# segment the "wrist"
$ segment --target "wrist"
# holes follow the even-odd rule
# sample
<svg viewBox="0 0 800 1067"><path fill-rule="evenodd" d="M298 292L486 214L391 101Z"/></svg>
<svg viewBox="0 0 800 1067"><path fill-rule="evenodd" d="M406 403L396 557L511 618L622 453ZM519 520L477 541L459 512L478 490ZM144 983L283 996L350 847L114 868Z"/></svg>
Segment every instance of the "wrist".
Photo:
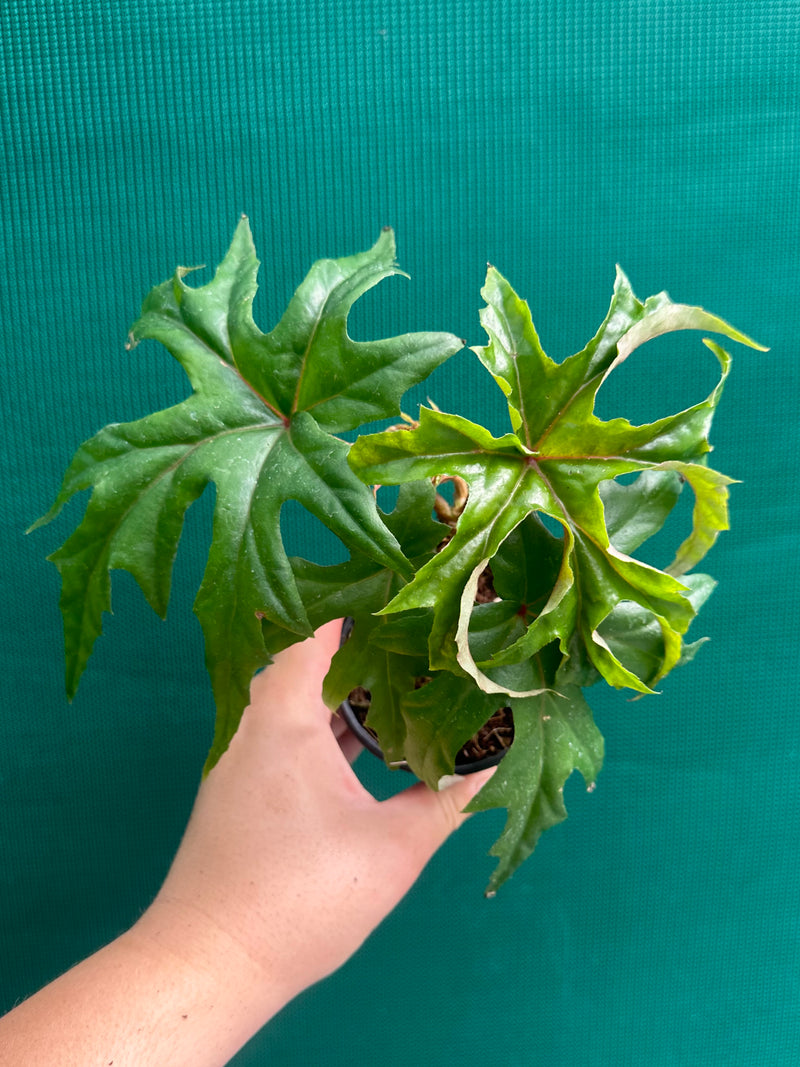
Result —
<svg viewBox="0 0 800 1067"><path fill-rule="evenodd" d="M160 895L124 937L149 960L154 972L175 975L181 995L198 1010L210 1012L218 1019L223 1019L240 1033L242 1044L288 1003L298 991L289 989L280 973L274 972L250 954L243 939L192 904Z"/></svg>

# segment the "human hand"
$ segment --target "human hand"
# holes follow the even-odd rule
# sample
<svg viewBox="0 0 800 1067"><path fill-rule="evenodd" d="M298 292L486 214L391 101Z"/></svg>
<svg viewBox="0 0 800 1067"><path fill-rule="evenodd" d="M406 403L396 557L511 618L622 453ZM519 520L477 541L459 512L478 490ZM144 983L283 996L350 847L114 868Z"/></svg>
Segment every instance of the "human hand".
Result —
<svg viewBox="0 0 800 1067"><path fill-rule="evenodd" d="M313 639L288 649L252 683L251 703L230 746L200 788L186 834L160 893L135 925L0 1019L0 1066L29 1067L43 1063L58 1067L112 1062L120 1067L158 1067L165 1063L191 1063L195 1067L219 1067L296 994L342 965L406 892L436 849L465 818L461 811L492 771L464 777L437 794L419 783L389 800L377 802L361 785L348 764L355 740L321 703L321 684L339 637L339 624L330 624Z"/></svg>
<svg viewBox="0 0 800 1067"><path fill-rule="evenodd" d="M230 746L201 787L186 834L164 886L138 926L160 939L170 939L172 951L186 952L186 942L173 943L189 923L201 954L204 950L204 930L211 930L216 953L220 931L253 966L251 981L262 984L265 1007L279 994L284 1002L340 966L402 898L437 848L466 819L461 810L492 773L488 771L461 778L437 794L419 782L388 800L379 803L360 784L346 758L359 746L337 717L333 718L320 697L322 680L339 642L340 623L322 627L315 638L287 649L251 685L251 703Z"/></svg>

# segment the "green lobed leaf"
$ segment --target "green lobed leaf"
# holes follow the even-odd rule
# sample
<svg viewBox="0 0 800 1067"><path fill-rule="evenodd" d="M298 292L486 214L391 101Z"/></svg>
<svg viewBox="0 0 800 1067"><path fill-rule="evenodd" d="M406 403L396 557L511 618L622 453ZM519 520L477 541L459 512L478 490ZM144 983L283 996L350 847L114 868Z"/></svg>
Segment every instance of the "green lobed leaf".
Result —
<svg viewBox="0 0 800 1067"><path fill-rule="evenodd" d="M631 484L623 484L613 480L601 482L598 488L603 507L606 526L610 542L620 552L629 553L634 551L662 528L668 516L677 503L682 491L683 481L677 471L644 470Z"/></svg>
<svg viewBox="0 0 800 1067"><path fill-rule="evenodd" d="M567 817L563 796L563 785L574 769L578 769L591 790L602 766L604 747L602 736L594 723L590 709L578 686L566 686L557 691L547 690L536 696L511 701L514 718L514 742L493 776L465 809L476 813L498 807L509 808L505 829L489 853L500 859L487 888L487 895L492 896L533 851L542 832Z"/></svg>
<svg viewBox="0 0 800 1067"><path fill-rule="evenodd" d="M458 754L463 745L473 737L503 703L497 697L481 691L470 679L443 672L434 675L428 683L416 689L406 690L400 702L400 712L405 729L404 755L412 770L432 788L436 789L441 778L453 773Z"/></svg>
<svg viewBox="0 0 800 1067"><path fill-rule="evenodd" d="M524 610L520 613L524 617L538 615L546 602L561 566L562 550L562 541L547 529L536 512L530 512L505 540L491 562L493 585L497 595L507 601L513 601Z"/></svg>
<svg viewBox="0 0 800 1067"><path fill-rule="evenodd" d="M657 622L664 648L659 677L681 660L682 637L695 613L685 584L677 579L700 560L720 530L727 528L727 486L731 480L707 467L708 433L731 360L717 344L707 342L722 368L719 384L703 402L650 424L636 427L622 418L603 422L593 414L596 394L608 374L648 339L675 329L710 329L759 348L728 324L699 308L673 304L664 293L640 303L619 271L609 313L594 339L580 352L557 365L542 352L527 306L492 267L483 292L488 305L481 316L490 344L475 351L506 395L513 432L498 438L463 418L423 408L416 429L363 436L350 451L349 460L362 479L392 485L413 478L458 475L469 484L469 498L452 540L387 606L386 613L428 606L435 612L430 642L431 667L466 672L487 692L500 691L490 668L524 661L556 639L564 655L581 654L610 684L650 693L646 680L628 669L603 639L600 626L619 603L636 603ZM562 526L561 560L546 602L516 642L476 664L469 645L469 619L477 576L521 522L532 512L541 512ZM669 570L663 572L633 558L610 541L605 507L614 509L614 499L599 488L621 475L652 470L678 474L696 493L693 528ZM654 500L636 532L621 535L631 550L659 527L669 509L669 493ZM620 522L611 531L620 539Z"/></svg>
<svg viewBox="0 0 800 1067"><path fill-rule="evenodd" d="M334 619L370 615L384 606L403 582L396 572L354 549L348 561L333 565L320 565L299 557L290 557L293 577L313 630ZM442 538L445 528L431 517L435 492L429 481L402 485L395 506L391 512L385 513L379 508L380 515L388 530L394 535L408 559L418 565L429 558ZM260 623L265 646L271 656L303 638L266 616ZM396 626L390 626L388 619L380 633L395 631L392 640L397 641L397 632L404 623L404 616L396 616L392 621ZM421 653L426 649L426 638L417 636L415 631L415 642L422 641Z"/></svg>
<svg viewBox="0 0 800 1067"><path fill-rule="evenodd" d="M37 525L51 520L77 491L93 489L84 519L51 558L61 572L68 694L73 696L111 603L109 569L122 568L132 572L151 605L161 616L166 612L173 564L186 510L212 481L217 492L208 565L194 606L204 630L207 662L217 706L217 727L207 769L227 747L246 702L253 672L269 660L260 622L264 616L300 637L313 630L280 536L280 510L284 500L298 500L352 549L409 578L412 571L394 536L380 518L371 491L354 475L346 461L348 444L331 435L369 420L398 414L402 391L421 380L462 345L452 334L420 333L372 342L354 342L347 334L347 313L359 295L396 270L393 233L386 229L367 253L314 264L276 328L265 336L251 319L258 264L247 220L242 218L226 256L209 283L194 289L185 283L185 267L150 293L130 334L129 348L146 338L161 341L184 368L194 392L183 402L130 423L109 425L78 449L52 508Z"/></svg>
<svg viewBox="0 0 800 1067"><path fill-rule="evenodd" d="M657 618L638 604L624 601L617 604L599 627L599 635L619 660L638 677L652 687L662 679L665 657L664 636ZM710 576L702 574L694 574L686 577L687 595L696 613L717 585ZM696 652L706 639L702 639L690 644L683 643L677 666L693 659Z"/></svg>

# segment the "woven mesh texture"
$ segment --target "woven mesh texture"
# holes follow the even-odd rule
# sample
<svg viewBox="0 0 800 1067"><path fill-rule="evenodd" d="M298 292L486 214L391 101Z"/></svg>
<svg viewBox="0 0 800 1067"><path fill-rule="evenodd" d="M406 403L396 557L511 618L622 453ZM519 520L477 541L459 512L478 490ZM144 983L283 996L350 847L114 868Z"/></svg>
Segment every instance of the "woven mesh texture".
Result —
<svg viewBox="0 0 800 1067"><path fill-rule="evenodd" d="M619 261L642 297L666 287L674 299L704 305L771 347L767 355L739 350L715 429L715 465L735 478L732 531L721 538L707 565L721 583L701 619L710 642L694 663L669 679L661 696L632 704L615 693L593 699L609 755L593 795L568 782L569 822L545 835L534 857L491 902L481 899L502 814L473 819L433 861L418 886L347 967L293 1004L242 1051L235 1064L523 1067L780 1067L800 1062L798 697L797 354L800 8L795 0L559 0L138 0L5 0L0 6L0 222L3 630L0 735L0 1008L4 1009L133 921L158 888L185 824L213 723L198 628L188 612L207 541L208 505L192 510L168 622L157 622L125 574L115 580L115 610L75 703L63 701L56 571L44 561L78 513L25 539L23 529L49 505L72 449L104 423L132 418L185 395L180 369L153 344L127 354L123 341L145 292L180 264L217 263L243 210L250 216L263 265L255 318L267 330L314 258L364 250L391 223L410 281L392 280L363 299L351 322L355 337L441 327L481 344L479 291L487 259L529 300L545 349L558 360L585 344L603 317ZM695 341L643 352L602 395L599 413L649 419L704 397L715 374L712 357ZM504 403L483 370L466 355L412 395L504 428ZM378 793L395 788L379 766L363 768ZM309 527L308 546L324 560L328 544Z"/></svg>

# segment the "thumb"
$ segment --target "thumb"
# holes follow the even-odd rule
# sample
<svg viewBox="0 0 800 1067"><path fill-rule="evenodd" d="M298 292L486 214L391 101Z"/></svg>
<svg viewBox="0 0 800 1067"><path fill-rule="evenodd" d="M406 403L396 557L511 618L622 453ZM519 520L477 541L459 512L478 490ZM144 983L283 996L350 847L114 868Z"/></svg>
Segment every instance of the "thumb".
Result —
<svg viewBox="0 0 800 1067"><path fill-rule="evenodd" d="M453 775L441 780L439 791L430 790L424 783L419 783L383 802L384 806L392 809L395 817L400 817L406 822L410 837L426 850L426 859L441 846L448 837L471 816L463 810L496 771L496 766L468 775Z"/></svg>

